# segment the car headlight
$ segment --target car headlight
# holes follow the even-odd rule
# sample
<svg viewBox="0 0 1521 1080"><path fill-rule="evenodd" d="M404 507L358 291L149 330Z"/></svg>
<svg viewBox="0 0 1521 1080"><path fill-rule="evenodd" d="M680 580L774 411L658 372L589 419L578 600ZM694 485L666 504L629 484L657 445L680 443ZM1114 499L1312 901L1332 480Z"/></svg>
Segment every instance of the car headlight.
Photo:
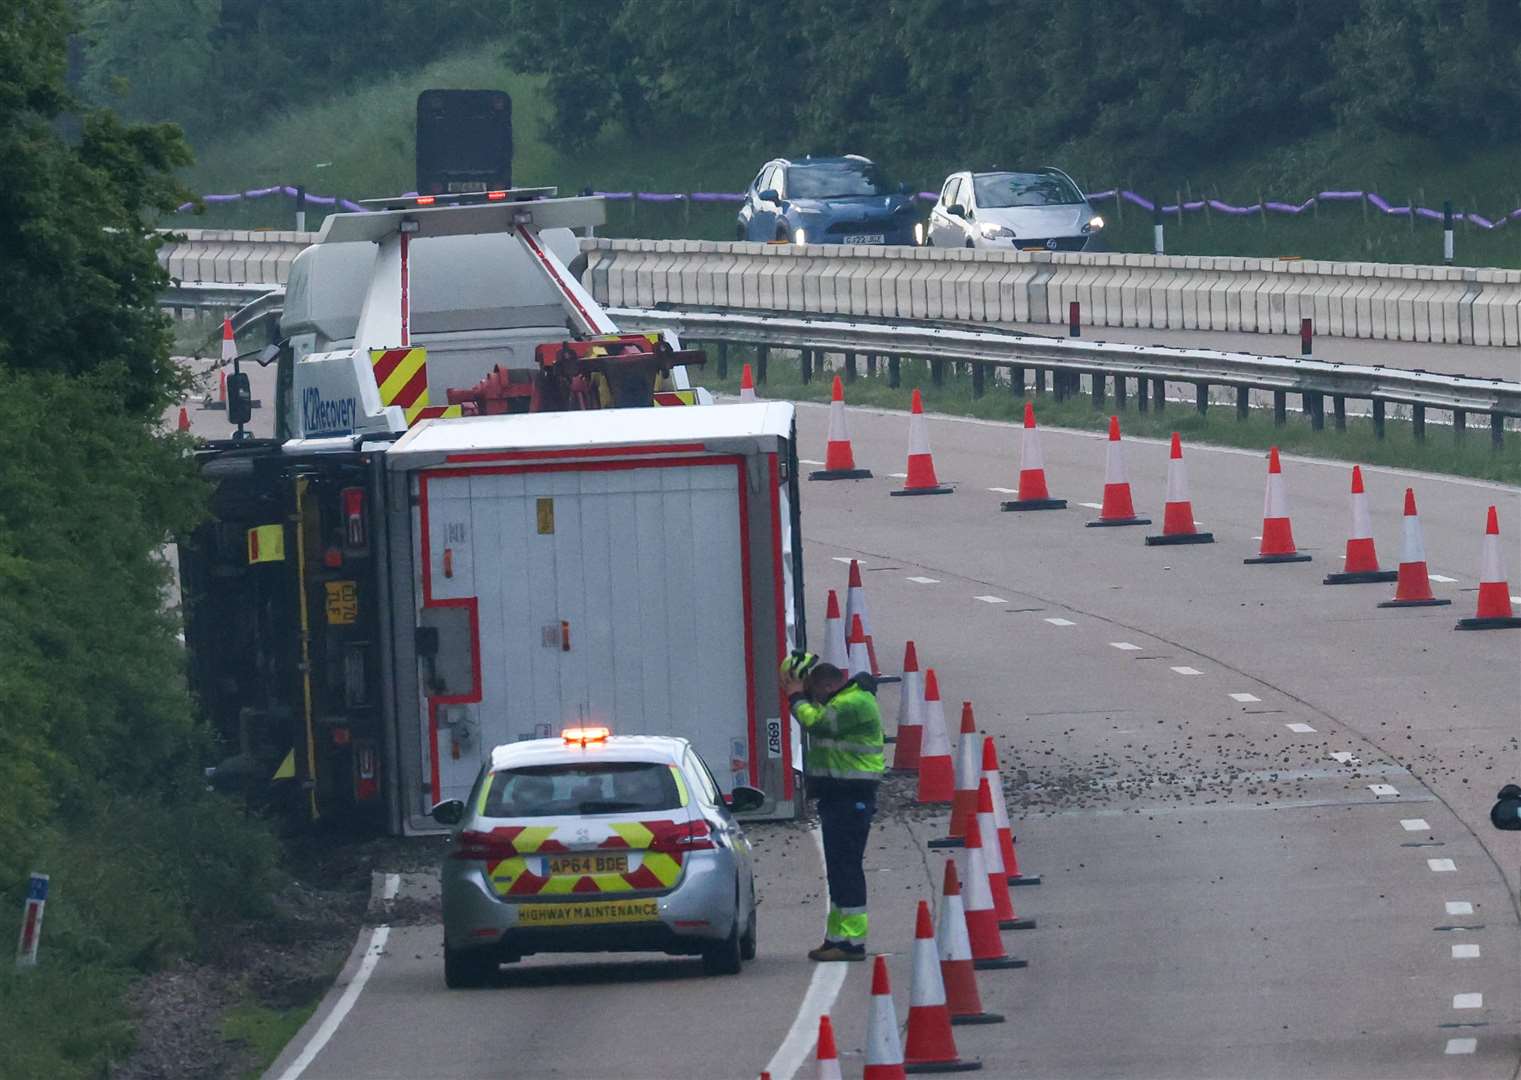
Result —
<svg viewBox="0 0 1521 1080"><path fill-rule="evenodd" d="M1015 235L1014 231L1007 226L993 223L983 223L979 225L979 233L986 239L1011 238Z"/></svg>
<svg viewBox="0 0 1521 1080"><path fill-rule="evenodd" d="M1082 232L1086 234L1101 231L1105 225L1104 219L1098 215L1094 215L1087 223L1082 226Z"/></svg>
<svg viewBox="0 0 1521 1080"><path fill-rule="evenodd" d="M915 244L921 246L924 244L924 224L922 221L914 222L913 231Z"/></svg>
<svg viewBox="0 0 1521 1080"><path fill-rule="evenodd" d="M795 243L801 245L807 242L806 230L802 227L799 227L794 230L793 238Z"/></svg>

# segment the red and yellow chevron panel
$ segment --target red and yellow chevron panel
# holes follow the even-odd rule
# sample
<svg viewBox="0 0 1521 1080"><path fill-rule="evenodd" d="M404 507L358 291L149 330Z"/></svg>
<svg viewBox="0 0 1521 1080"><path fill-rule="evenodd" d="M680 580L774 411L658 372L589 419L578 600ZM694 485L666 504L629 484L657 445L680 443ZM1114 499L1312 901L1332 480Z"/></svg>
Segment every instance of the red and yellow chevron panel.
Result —
<svg viewBox="0 0 1521 1080"><path fill-rule="evenodd" d="M421 347L389 349L374 349L369 353L383 407L394 405L402 409L409 427L423 419L459 417L463 413L460 406L430 406L427 375L426 350Z"/></svg>
<svg viewBox="0 0 1521 1080"><path fill-rule="evenodd" d="M494 830L494 834L510 841L519 854L487 865L486 873L498 895L504 898L589 894L613 894L645 890L670 889L682 875L682 853L650 850L646 847L657 834L677 829L680 824L670 820L648 822L621 822L609 824L612 834L598 845L604 849L632 849L639 851L640 865L625 873L541 876L528 868L527 855L566 852L564 845L552 838L554 827L507 826Z"/></svg>

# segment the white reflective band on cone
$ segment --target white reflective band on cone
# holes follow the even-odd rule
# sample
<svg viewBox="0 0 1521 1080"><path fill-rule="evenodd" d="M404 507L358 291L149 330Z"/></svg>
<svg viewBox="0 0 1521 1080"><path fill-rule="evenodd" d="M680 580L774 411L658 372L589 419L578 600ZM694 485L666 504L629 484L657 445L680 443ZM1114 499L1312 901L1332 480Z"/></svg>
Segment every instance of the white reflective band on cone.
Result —
<svg viewBox="0 0 1521 1080"><path fill-rule="evenodd" d="M1264 518L1288 518L1288 513L1286 495L1282 473L1270 473L1265 491L1264 508Z"/></svg>
<svg viewBox="0 0 1521 1080"><path fill-rule="evenodd" d="M965 911L993 910L994 906L990 887L988 870L983 846L967 846L960 851L958 869L961 875Z"/></svg>
<svg viewBox="0 0 1521 1080"><path fill-rule="evenodd" d="M946 725L943 703L938 697L934 699L926 698L923 704L923 729L921 749L921 758L930 757L950 757L950 746Z"/></svg>
<svg viewBox="0 0 1521 1080"><path fill-rule="evenodd" d="M1408 515L1403 517L1403 532L1401 564L1426 563L1426 555L1418 515Z"/></svg>
<svg viewBox="0 0 1521 1080"><path fill-rule="evenodd" d="M900 686L900 697L897 724L899 731L911 727L922 726L925 712L923 696L924 690L922 673L918 671L904 671L902 675Z"/></svg>
<svg viewBox="0 0 1521 1080"><path fill-rule="evenodd" d="M1112 484L1123 484L1128 483L1126 474L1121 442L1117 440L1112 440L1107 443L1105 481L1106 486Z"/></svg>
<svg viewBox="0 0 1521 1080"><path fill-rule="evenodd" d="M822 660L842 669L848 666L848 647L846 639L844 620L838 617L831 619L826 616L824 632L825 641Z"/></svg>
<svg viewBox="0 0 1521 1080"><path fill-rule="evenodd" d="M920 938L916 936L913 947L913 967L910 1002L910 1008L943 1006L947 1003L934 937Z"/></svg>
<svg viewBox="0 0 1521 1080"><path fill-rule="evenodd" d="M1003 860L1001 846L998 840L996 816L992 811L986 813L978 812L977 817L978 830L983 841L981 849L989 876L1002 876L1006 869Z"/></svg>
<svg viewBox="0 0 1521 1080"><path fill-rule="evenodd" d="M832 443L848 441L848 436L844 411L844 403L840 401L833 401L830 406L828 426L827 441Z"/></svg>
<svg viewBox="0 0 1521 1080"><path fill-rule="evenodd" d="M846 672L848 677L863 673L871 674L871 667L867 647L864 639L848 644Z"/></svg>
<svg viewBox="0 0 1521 1080"><path fill-rule="evenodd" d="M939 959L944 962L972 960L971 946L966 924L964 902L960 893L950 896L943 896L939 923L936 934Z"/></svg>
<svg viewBox="0 0 1521 1080"><path fill-rule="evenodd" d="M930 454L930 449L927 431L927 425L923 414L910 414L909 427L909 456Z"/></svg>
<svg viewBox="0 0 1521 1080"><path fill-rule="evenodd" d="M891 995L872 994L870 1003L865 1054L865 1065L902 1065L903 1057L895 1009Z"/></svg>
<svg viewBox="0 0 1521 1080"><path fill-rule="evenodd" d="M954 782L956 790L976 792L981 772L980 736L975 732L962 733L958 740Z"/></svg>
<svg viewBox="0 0 1521 1080"><path fill-rule="evenodd" d="M1501 583L1506 581L1506 577L1503 567L1498 535L1486 533L1482 552L1480 582L1485 583Z"/></svg>
<svg viewBox="0 0 1521 1080"><path fill-rule="evenodd" d="M1039 429L1035 427L1021 429L1023 432L1020 459L1020 471L1043 469L1043 455L1041 449L1039 437Z"/></svg>
<svg viewBox="0 0 1521 1080"><path fill-rule="evenodd" d="M1370 514L1368 509L1366 493L1359 492L1351 495L1351 539L1372 539Z"/></svg>
<svg viewBox="0 0 1521 1080"><path fill-rule="evenodd" d="M1167 478L1167 486L1166 503L1180 503L1189 502L1187 478L1183 458L1169 459Z"/></svg>
<svg viewBox="0 0 1521 1080"><path fill-rule="evenodd" d="M1011 823L1008 813L1000 773L996 770L983 770L981 775L988 781L993 800L995 828L1001 832L1011 829ZM1002 851L1001 842L998 846L1001 859Z"/></svg>

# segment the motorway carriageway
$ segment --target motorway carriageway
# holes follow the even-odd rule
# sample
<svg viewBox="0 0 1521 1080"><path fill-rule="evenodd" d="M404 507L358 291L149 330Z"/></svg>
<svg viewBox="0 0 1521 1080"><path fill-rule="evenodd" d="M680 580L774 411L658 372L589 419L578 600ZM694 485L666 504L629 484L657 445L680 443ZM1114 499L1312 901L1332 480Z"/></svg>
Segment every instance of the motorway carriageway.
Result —
<svg viewBox="0 0 1521 1080"><path fill-rule="evenodd" d="M1028 969L978 974L985 1006L1008 1016L1005 1024L955 1029L962 1054L983 1059L983 1075L1092 1078L1252 1077L1515 1078L1521 1058L1521 937L1516 913L1521 834L1494 832L1486 817L1496 789L1521 775L1521 632L1454 633L1453 621L1472 612L1485 507L1497 503L1512 590L1521 597L1521 490L1491 483L1365 468L1381 563L1398 562L1402 489L1416 487L1435 592L1455 600L1450 608L1379 610L1392 585L1321 586L1321 576L1338 568L1347 530L1348 465L1283 458L1295 536L1313 563L1245 567L1260 532L1265 461L1259 452L1186 446L1194 510L1215 545L1146 549L1140 528L1084 529L1102 492L1104 441L1088 432L1044 431L1048 479L1068 511L1003 515L996 507L1016 481L1017 427L933 416L928 423L940 478L958 487L949 497L889 498L907 448L903 414L851 409L857 462L877 472L871 481L803 485L809 613L819 631L826 588L844 589L848 558L862 559L879 657L894 669L907 637L938 671L951 725L964 698L999 745L1023 870L1045 878L1013 899L1038 928L1003 935ZM761 896L760 958L735 979L705 979L695 961L657 957L536 957L509 969L500 987L464 994L443 989L438 924L390 925L377 948L367 929L338 985L268 1076L671 1078L810 1076L815 1010L831 1008L847 1075L861 1075L869 965L811 965L802 954L820 939L826 902L814 837L802 826L754 826ZM942 856L924 849L944 818L881 814L868 855L874 949L889 953L899 1017L906 1017L914 901L937 893ZM1137 511L1161 521L1166 445L1126 440ZM799 407L802 456L823 459L825 408ZM437 895L431 874L390 879L402 898ZM895 686L880 693L889 728L898 708ZM197 429L225 423L219 414L190 409Z"/></svg>

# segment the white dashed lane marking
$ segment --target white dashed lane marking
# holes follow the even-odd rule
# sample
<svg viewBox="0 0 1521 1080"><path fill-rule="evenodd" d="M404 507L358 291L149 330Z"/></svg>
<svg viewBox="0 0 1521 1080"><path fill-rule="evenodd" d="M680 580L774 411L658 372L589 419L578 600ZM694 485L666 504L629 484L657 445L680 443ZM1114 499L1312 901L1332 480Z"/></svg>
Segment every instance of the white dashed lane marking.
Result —
<svg viewBox="0 0 1521 1080"><path fill-rule="evenodd" d="M902 479L906 479L908 474L904 473L900 473L896 472L887 474L889 478Z"/></svg>
<svg viewBox="0 0 1521 1080"><path fill-rule="evenodd" d="M822 461L802 458L798 458L799 464L812 465L816 466L826 464Z"/></svg>
<svg viewBox="0 0 1521 1080"><path fill-rule="evenodd" d="M991 595L980 595L973 598L978 601L990 604L1005 604L1009 602L1006 599Z"/></svg>
<svg viewBox="0 0 1521 1080"><path fill-rule="evenodd" d="M1483 1007L1483 993L1474 992L1472 993L1458 993L1453 996L1452 1007L1456 1010L1478 1009Z"/></svg>
<svg viewBox="0 0 1521 1080"><path fill-rule="evenodd" d="M906 578L907 581L923 585L940 583L940 579L936 579L922 576L911 576Z"/></svg>
<svg viewBox="0 0 1521 1080"><path fill-rule="evenodd" d="M1370 791L1377 797L1388 796L1398 796L1398 790L1394 786L1387 784L1372 784L1367 786Z"/></svg>
<svg viewBox="0 0 1521 1080"><path fill-rule="evenodd" d="M1316 729L1312 726L1308 724L1296 722L1286 724L1286 727L1292 732L1301 734L1310 733L1315 733Z"/></svg>
<svg viewBox="0 0 1521 1080"><path fill-rule="evenodd" d="M1237 703L1257 703L1262 700L1254 694L1244 692L1236 692L1228 694Z"/></svg>
<svg viewBox="0 0 1521 1080"><path fill-rule="evenodd" d="M1447 901L1445 904L1445 910L1448 915L1473 915L1473 906L1471 902L1465 901Z"/></svg>
<svg viewBox="0 0 1521 1080"><path fill-rule="evenodd" d="M1458 579L1438 574L1429 574L1428 576L1430 581L1441 583L1456 583Z"/></svg>
<svg viewBox="0 0 1521 1080"><path fill-rule="evenodd" d="M1103 510L1102 503L1086 502L1080 502L1078 505L1088 508L1099 510Z"/></svg>
<svg viewBox="0 0 1521 1080"><path fill-rule="evenodd" d="M1329 754L1331 758L1341 764L1348 765L1359 764L1360 760L1350 752L1344 751L1336 751Z"/></svg>
<svg viewBox="0 0 1521 1080"><path fill-rule="evenodd" d="M1477 944L1455 944L1451 946L1451 955L1453 959L1476 959L1481 957L1481 947Z"/></svg>
<svg viewBox="0 0 1521 1080"><path fill-rule="evenodd" d="M1051 617L1044 620L1051 625L1061 627L1067 627L1074 626L1075 623L1067 619L1056 617Z"/></svg>
<svg viewBox="0 0 1521 1080"><path fill-rule="evenodd" d="M1466 1038L1454 1038L1448 1039L1444 1053L1448 1055L1462 1055L1476 1053L1477 1039L1468 1037Z"/></svg>
<svg viewBox="0 0 1521 1080"><path fill-rule="evenodd" d="M1442 858L1432 858L1427 860L1428 868L1433 872L1456 872L1455 860Z"/></svg>
<svg viewBox="0 0 1521 1080"><path fill-rule="evenodd" d="M869 564L864 560L843 556L835 556L832 560L841 563L848 564L854 561L862 568Z"/></svg>
<svg viewBox="0 0 1521 1080"><path fill-rule="evenodd" d="M1122 651L1140 651L1141 647L1132 643L1122 641L1120 642L1109 642L1110 646Z"/></svg>
<svg viewBox="0 0 1521 1080"><path fill-rule="evenodd" d="M1018 494L1017 489L1011 489L1004 487L991 487L986 490L994 493L1016 495Z"/></svg>
<svg viewBox="0 0 1521 1080"><path fill-rule="evenodd" d="M1424 818L1414 818L1412 819L1401 819L1400 824L1404 830L1412 832L1428 831L1430 828L1429 824Z"/></svg>
<svg viewBox="0 0 1521 1080"><path fill-rule="evenodd" d="M1169 669L1178 674L1188 676L1198 676L1204 673L1194 668L1187 666L1174 666Z"/></svg>

